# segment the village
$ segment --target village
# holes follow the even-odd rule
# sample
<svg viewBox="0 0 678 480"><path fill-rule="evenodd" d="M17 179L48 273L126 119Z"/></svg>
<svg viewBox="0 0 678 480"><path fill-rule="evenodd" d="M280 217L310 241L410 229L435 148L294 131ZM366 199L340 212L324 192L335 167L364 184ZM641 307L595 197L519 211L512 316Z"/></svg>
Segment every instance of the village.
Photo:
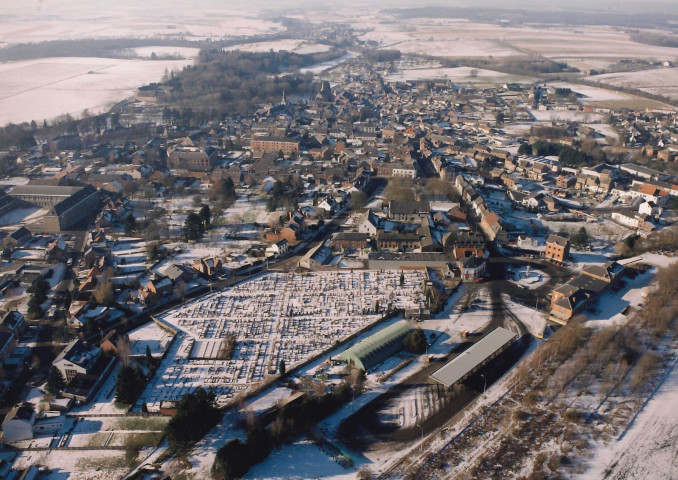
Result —
<svg viewBox="0 0 678 480"><path fill-rule="evenodd" d="M85 479L93 467L80 459L86 453L111 455L110 478L118 478L156 460L166 448L162 431L185 395L209 388L218 407L265 415L298 398L296 391L329 391L350 377L356 390L369 399L417 375L434 381L411 396L426 396L427 414L405 406L409 393L381 405L398 428L434 431L423 423L453 403L447 390L478 372L497 355L511 367L520 356L572 320L587 314L589 323L613 320L621 325L649 299L655 269L674 263L678 241L678 115L671 105L611 107L596 99L596 88L572 83L514 82L492 85L459 84L445 78L407 78L407 70L430 68L427 59L398 55L396 60L371 62L357 55L317 74L317 91L307 98L283 93L278 102L261 105L255 113L202 124L179 120L156 104L160 89L140 88L135 97L69 133L42 138L38 129L31 147L16 145L1 153L0 235L3 246L0 275L0 400L4 409L3 440L16 451L1 458L0 475L38 463L49 471L59 468L46 455L52 448L74 454L73 466ZM469 341L486 334L505 336L458 375L435 375ZM118 401L119 375L127 366L140 370L144 379L131 402ZM204 473L230 435L214 441L207 459L193 458L197 471ZM423 351L404 351L403 340L417 330L425 331ZM105 422L107 415L139 421L132 426ZM239 423L226 414L222 431L239 429ZM503 351L520 342L520 352L510 362ZM340 441L340 422L323 425ZM105 434L85 422L103 421ZM121 460L128 446L134 458Z"/></svg>

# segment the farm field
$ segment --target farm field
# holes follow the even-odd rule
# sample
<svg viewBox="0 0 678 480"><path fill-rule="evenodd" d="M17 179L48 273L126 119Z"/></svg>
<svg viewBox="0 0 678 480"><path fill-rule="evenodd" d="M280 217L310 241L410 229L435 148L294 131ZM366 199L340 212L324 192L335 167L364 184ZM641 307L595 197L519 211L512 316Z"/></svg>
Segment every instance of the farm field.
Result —
<svg viewBox="0 0 678 480"><path fill-rule="evenodd" d="M200 3L200 7L185 9L180 2L135 2L131 0L116 1L116 7L125 14L112 15L101 9L102 4L98 2L85 3L68 0L62 2L27 0L22 2L4 2L0 7L0 44L91 38L142 37L186 38L192 40L276 33L286 30L280 23L258 18L256 11L242 8L242 4L231 5L225 14L222 2L210 1Z"/></svg>
<svg viewBox="0 0 678 480"><path fill-rule="evenodd" d="M0 65L0 125L35 120L39 123L44 119L48 119L67 114L77 117L86 109L91 113L98 113L106 110L115 103L134 95L136 88L147 83L160 80L166 70L179 70L192 63L193 59L177 60L159 60L155 61L99 58L64 57L4 63Z"/></svg>
<svg viewBox="0 0 678 480"><path fill-rule="evenodd" d="M678 49L641 44L632 41L627 34L606 26L574 27L557 26L549 27L501 27L497 25L472 23L459 19L410 19L404 20L382 16L380 22L375 22L373 17L362 17L357 24L372 30L361 37L365 41L371 40L378 43L383 47L396 48L405 53L433 54L444 57L506 57L520 55L541 55L563 61L574 60L580 64L592 60L610 62L620 58L654 58L671 60L678 56Z"/></svg>
<svg viewBox="0 0 678 480"><path fill-rule="evenodd" d="M652 69L633 72L613 73L586 77L588 80L621 87L638 89L651 94L666 96L672 99L678 99L678 68L662 68L658 69Z"/></svg>

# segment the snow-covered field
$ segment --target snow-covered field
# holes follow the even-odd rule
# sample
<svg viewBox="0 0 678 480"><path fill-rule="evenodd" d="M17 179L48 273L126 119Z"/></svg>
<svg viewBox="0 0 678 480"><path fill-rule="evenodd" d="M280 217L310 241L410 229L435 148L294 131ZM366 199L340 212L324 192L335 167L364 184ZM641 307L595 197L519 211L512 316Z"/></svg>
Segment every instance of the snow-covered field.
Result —
<svg viewBox="0 0 678 480"><path fill-rule="evenodd" d="M80 2L72 0L57 1L49 0L28 0L20 2L3 2L0 6L0 42L15 43L48 41L52 40L123 37L181 37L195 40L233 36L268 34L284 31L284 27L279 23L259 18L255 5L251 3L246 6L241 3L235 4L208 0L187 8L180 2L171 2L122 0L106 5L99 2Z"/></svg>
<svg viewBox="0 0 678 480"><path fill-rule="evenodd" d="M591 104L603 107L612 108L621 108L625 106L629 108L650 108L648 107L674 109L676 108L660 102L608 89L581 85L563 82L557 82L552 84L555 87L569 88L574 92L585 96L579 100L584 104ZM593 121L594 120L583 120L584 122Z"/></svg>
<svg viewBox="0 0 678 480"><path fill-rule="evenodd" d="M192 63L193 59L177 60L158 60L91 58L52 58L6 63L0 64L0 125L12 122L21 122L35 120L39 123L44 119L51 119L61 115L70 114L77 117L87 108L92 114L104 111L117 102L134 95L137 87L150 82L159 81L166 70L179 70Z"/></svg>
<svg viewBox="0 0 678 480"><path fill-rule="evenodd" d="M396 48L405 53L434 54L447 57L464 57L483 56L503 57L519 55L541 55L567 61L572 58L579 63L592 59L608 61L621 58L641 58L654 57L672 61L678 54L678 49L646 45L631 41L627 33L605 26L540 26L502 27L497 25L474 23L458 19L409 18L402 19L380 15L376 21L374 16L362 16L355 21L358 25L372 28L360 39L376 41L383 47Z"/></svg>
<svg viewBox="0 0 678 480"><path fill-rule="evenodd" d="M614 73L586 77L588 80L623 87L636 88L649 93L666 96L673 99L678 98L678 68L659 68L632 72Z"/></svg>
<svg viewBox="0 0 678 480"><path fill-rule="evenodd" d="M310 44L304 41L295 39L284 39L273 41L241 44L224 47L224 51L233 51L237 50L247 52L262 52L286 50L300 54L320 53L329 51L332 47L328 45L313 43Z"/></svg>
<svg viewBox="0 0 678 480"><path fill-rule="evenodd" d="M147 46L145 47L137 47L130 50L134 51L141 59L150 59L154 53L159 57L168 56L188 58L187 59L198 57L199 48L165 46Z"/></svg>

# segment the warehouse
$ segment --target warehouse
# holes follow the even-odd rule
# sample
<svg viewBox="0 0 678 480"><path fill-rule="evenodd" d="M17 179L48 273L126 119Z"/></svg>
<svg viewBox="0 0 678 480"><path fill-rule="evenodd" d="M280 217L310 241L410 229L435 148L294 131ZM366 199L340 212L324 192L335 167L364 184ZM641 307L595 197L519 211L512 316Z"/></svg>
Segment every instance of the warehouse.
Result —
<svg viewBox="0 0 678 480"><path fill-rule="evenodd" d="M403 340L411 329L407 321L403 320L388 327L360 342L340 354L339 359L359 369L367 371L372 367L379 364L400 351L403 347Z"/></svg>
<svg viewBox="0 0 678 480"><path fill-rule="evenodd" d="M517 337L515 333L502 327L498 327L465 351L460 354L440 369L433 373L429 378L449 388L463 381L505 350L514 342Z"/></svg>

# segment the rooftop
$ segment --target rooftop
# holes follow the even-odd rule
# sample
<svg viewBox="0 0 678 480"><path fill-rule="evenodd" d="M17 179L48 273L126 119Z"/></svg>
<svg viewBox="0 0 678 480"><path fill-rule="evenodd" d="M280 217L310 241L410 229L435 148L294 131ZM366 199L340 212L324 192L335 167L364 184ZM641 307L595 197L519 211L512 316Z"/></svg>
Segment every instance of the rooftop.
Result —
<svg viewBox="0 0 678 480"><path fill-rule="evenodd" d="M494 354L498 351L514 341L516 337L515 333L502 327L498 327L440 369L433 373L430 377L448 388L460 382L482 365Z"/></svg>

